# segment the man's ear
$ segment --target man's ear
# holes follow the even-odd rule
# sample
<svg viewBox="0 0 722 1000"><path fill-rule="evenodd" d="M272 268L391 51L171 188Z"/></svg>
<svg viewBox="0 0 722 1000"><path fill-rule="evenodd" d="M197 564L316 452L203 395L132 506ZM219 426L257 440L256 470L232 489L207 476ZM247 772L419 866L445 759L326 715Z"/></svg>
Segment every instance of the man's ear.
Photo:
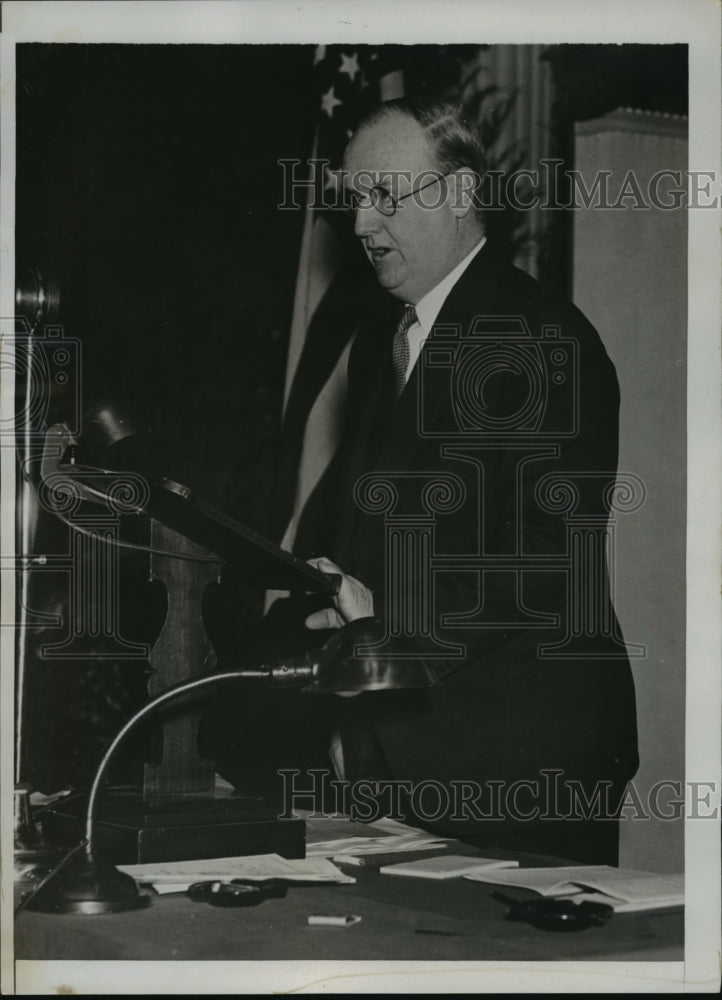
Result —
<svg viewBox="0 0 722 1000"><path fill-rule="evenodd" d="M450 174L447 179L450 190L450 204L452 210L459 220L474 211L474 195L481 182L480 178L472 169L462 167Z"/></svg>

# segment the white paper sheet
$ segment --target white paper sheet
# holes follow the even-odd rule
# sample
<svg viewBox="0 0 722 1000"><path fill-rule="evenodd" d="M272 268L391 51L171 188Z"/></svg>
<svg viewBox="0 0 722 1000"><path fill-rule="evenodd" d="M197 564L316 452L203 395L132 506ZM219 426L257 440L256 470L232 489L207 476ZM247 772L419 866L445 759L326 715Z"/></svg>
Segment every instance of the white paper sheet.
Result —
<svg viewBox="0 0 722 1000"><path fill-rule="evenodd" d="M626 903L637 904L683 898L684 888L684 876L677 874L661 875L656 873L619 869L608 866L574 866L554 868L530 868L513 871L480 871L464 876L471 880L530 889L546 896L567 895L587 889L593 889Z"/></svg>
<svg viewBox="0 0 722 1000"><path fill-rule="evenodd" d="M163 883L188 884L199 881L243 879L260 880L275 878L307 881L353 883L355 879L345 874L330 861L324 858L286 859L276 854L171 862L158 862L147 864L119 866L120 870L130 875L138 881L152 884Z"/></svg>

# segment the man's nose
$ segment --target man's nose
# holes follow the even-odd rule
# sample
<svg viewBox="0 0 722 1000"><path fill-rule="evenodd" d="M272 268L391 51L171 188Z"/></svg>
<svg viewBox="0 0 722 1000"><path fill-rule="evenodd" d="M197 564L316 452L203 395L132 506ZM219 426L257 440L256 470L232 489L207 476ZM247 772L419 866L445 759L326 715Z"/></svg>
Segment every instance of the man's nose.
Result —
<svg viewBox="0 0 722 1000"><path fill-rule="evenodd" d="M377 232L381 229L382 223L382 217L374 206L371 205L357 208L355 217L354 228L354 232L356 236L361 237Z"/></svg>

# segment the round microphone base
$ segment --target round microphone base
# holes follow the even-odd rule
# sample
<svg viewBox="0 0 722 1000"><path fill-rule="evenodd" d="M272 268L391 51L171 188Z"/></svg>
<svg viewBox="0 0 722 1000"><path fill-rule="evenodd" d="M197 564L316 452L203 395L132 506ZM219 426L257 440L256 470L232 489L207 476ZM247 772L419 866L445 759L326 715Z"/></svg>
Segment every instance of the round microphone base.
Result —
<svg viewBox="0 0 722 1000"><path fill-rule="evenodd" d="M52 879L28 902L27 909L37 912L96 915L114 913L144 908L150 905L151 895L139 891L135 882L131 877L119 871L107 861L84 852L74 859Z"/></svg>

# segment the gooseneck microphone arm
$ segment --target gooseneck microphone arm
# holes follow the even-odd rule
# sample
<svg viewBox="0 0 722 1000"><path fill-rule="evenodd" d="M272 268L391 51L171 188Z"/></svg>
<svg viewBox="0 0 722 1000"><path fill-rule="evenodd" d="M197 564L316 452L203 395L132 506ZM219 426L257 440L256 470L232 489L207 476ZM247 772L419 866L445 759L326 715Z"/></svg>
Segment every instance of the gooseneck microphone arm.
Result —
<svg viewBox="0 0 722 1000"><path fill-rule="evenodd" d="M122 727L105 752L96 771L88 798L85 825L85 837L36 888L21 904L16 913L25 908L36 911L53 913L104 914L138 909L149 905L151 897L138 891L135 880L98 855L94 848L95 809L102 781L109 763L118 747L131 730L162 705L181 695L228 680L265 679L280 685L305 683L317 673L317 665L304 657L287 664L273 664L254 669L243 669L214 673L175 685L162 692L137 711Z"/></svg>
<svg viewBox="0 0 722 1000"><path fill-rule="evenodd" d="M299 687L306 691L343 694L365 691L428 687L438 683L445 670L421 659L399 661L375 653L384 635L384 624L380 619L366 618L357 620L336 631L322 647L285 661L271 660L258 667L213 673L169 687L143 706L124 724L103 755L94 777L88 799L85 826L85 838L37 888L22 905L40 912L98 914L133 910L149 905L151 897L139 892L134 879L118 870L94 851L95 809L103 777L117 748L131 730L159 707L181 695L228 680L265 680L274 686Z"/></svg>
<svg viewBox="0 0 722 1000"><path fill-rule="evenodd" d="M172 686L162 692L137 711L122 727L105 752L98 767L90 790L87 807L85 833L85 849L87 854L92 854L93 845L95 806L101 783L108 765L118 746L132 729L160 706L181 694L186 693L227 680L240 679L262 679L279 680L285 682L304 682L312 677L313 669L312 663L302 663L293 666L263 667L256 669L242 669L211 674Z"/></svg>
<svg viewBox="0 0 722 1000"><path fill-rule="evenodd" d="M336 631L323 647L309 651L301 656L282 660L273 659L257 668L230 670L207 675L174 685L159 694L140 709L126 722L107 749L97 769L89 795L86 817L86 853L92 854L95 805L105 771L118 746L130 731L158 707L180 695L227 680L263 679L275 687L291 687L304 686L307 690L342 693L401 688L427 687L437 683L443 673L443 668L422 660L388 660L363 651L364 644L378 643L383 631L383 621L364 617Z"/></svg>

